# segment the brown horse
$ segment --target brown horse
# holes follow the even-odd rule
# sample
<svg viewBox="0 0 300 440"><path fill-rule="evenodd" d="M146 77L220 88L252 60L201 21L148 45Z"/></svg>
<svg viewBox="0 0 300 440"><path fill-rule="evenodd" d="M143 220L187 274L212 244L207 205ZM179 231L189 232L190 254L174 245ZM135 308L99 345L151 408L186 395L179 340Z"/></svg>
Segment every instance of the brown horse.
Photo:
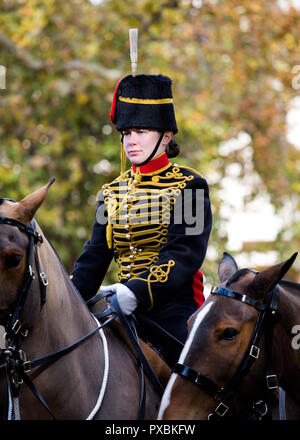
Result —
<svg viewBox="0 0 300 440"><path fill-rule="evenodd" d="M296 257L296 253L287 261L257 273L248 269L239 270L234 260L228 253L224 253L218 269L221 286L213 289L203 305L189 320L189 336L163 396L157 419L199 419L236 417L247 419L259 419L270 416L272 404L277 402L278 392L283 390L291 397L297 412L289 418L300 418L300 346L298 337L300 320L300 286L281 279L289 269Z"/></svg>
<svg viewBox="0 0 300 440"><path fill-rule="evenodd" d="M50 183L30 194L18 203L0 198L0 325L7 327L6 349L1 350L0 361L0 416L12 419L63 419L136 419L138 414L140 391L140 380L138 364L130 348L111 326L98 329L99 325L72 283L55 251L37 224L34 231L32 220L37 210L45 199ZM145 419L154 419L160 397L146 376L146 400ZM69 346L92 332L85 341L59 358L51 358L48 362L35 363L35 361ZM162 371L166 372L167 368L152 350L148 350L149 360L155 360L157 365L156 374Z"/></svg>

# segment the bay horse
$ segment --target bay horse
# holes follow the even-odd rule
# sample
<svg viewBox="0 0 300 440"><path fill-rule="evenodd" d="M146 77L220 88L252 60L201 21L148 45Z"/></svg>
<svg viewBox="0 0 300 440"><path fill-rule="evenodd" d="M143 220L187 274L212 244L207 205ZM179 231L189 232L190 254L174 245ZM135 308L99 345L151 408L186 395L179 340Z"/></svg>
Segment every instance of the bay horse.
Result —
<svg viewBox="0 0 300 440"><path fill-rule="evenodd" d="M138 414L140 391L140 380L138 362L132 351L115 329L109 326L101 327L74 286L54 249L34 219L35 214L45 198L53 179L48 184L28 195L18 203L7 199L0 199L0 324L6 328L6 347L0 351L0 414L1 418L29 420L50 419L77 420L84 419L125 420L136 419ZM145 419L154 419L161 396L146 376L145 382L146 394ZM150 348L146 354L154 363L158 375L163 371L166 366ZM83 341L73 349L68 350L61 357L49 356L71 346L77 341ZM37 362L43 358L45 362Z"/></svg>
<svg viewBox="0 0 300 440"><path fill-rule="evenodd" d="M193 314L188 323L189 331L188 337L162 398L158 415L159 420L224 419L236 418L243 419L266 419L272 417L272 405L278 403L278 392L284 390L294 411L285 417L289 419L300 419L300 346L296 332L300 323L300 285L282 279L293 263L297 253L286 261L258 272L247 269L238 270L237 264L231 255L225 252L218 268L221 285L213 289L201 308Z"/></svg>

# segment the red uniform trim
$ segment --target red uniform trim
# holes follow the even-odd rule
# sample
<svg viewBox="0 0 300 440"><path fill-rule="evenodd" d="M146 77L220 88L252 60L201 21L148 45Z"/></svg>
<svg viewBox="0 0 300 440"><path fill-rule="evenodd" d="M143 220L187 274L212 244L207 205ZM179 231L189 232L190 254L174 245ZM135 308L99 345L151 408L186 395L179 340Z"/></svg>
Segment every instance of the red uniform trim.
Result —
<svg viewBox="0 0 300 440"><path fill-rule="evenodd" d="M169 164L169 160L166 153L162 153L164 154L160 155L152 160L148 163L140 167L139 168L141 173L144 174L151 173L157 171L166 166ZM132 168L134 173L136 173L137 169L137 167L133 164L132 163Z"/></svg>
<svg viewBox="0 0 300 440"><path fill-rule="evenodd" d="M204 302L203 283L203 276L201 271L199 270L194 274L193 281L193 285L192 285L194 292L194 299L197 303L197 309L199 309L202 305Z"/></svg>
<svg viewBox="0 0 300 440"><path fill-rule="evenodd" d="M113 97L111 109L110 116L111 123L114 125L116 124L115 112L117 99L117 93L119 84L122 80L124 78L121 78L118 82L114 92Z"/></svg>

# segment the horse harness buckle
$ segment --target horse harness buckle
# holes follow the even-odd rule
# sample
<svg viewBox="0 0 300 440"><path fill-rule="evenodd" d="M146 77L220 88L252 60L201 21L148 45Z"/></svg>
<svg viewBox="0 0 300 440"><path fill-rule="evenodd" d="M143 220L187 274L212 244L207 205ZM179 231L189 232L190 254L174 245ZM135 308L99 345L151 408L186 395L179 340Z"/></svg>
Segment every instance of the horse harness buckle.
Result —
<svg viewBox="0 0 300 440"><path fill-rule="evenodd" d="M7 356L6 362L9 367L8 371L9 371L12 384L17 387L19 385L23 384L23 374L30 372L31 368L30 361L27 361L25 352L22 350L17 350L12 347L10 347L4 351Z"/></svg>
<svg viewBox="0 0 300 440"><path fill-rule="evenodd" d="M39 274L40 278L40 279L43 285L46 286L48 285L48 280L46 274L43 272L42 272Z"/></svg>
<svg viewBox="0 0 300 440"><path fill-rule="evenodd" d="M256 359L258 359L260 351L260 348L254 345L252 345L250 350L249 355Z"/></svg>
<svg viewBox="0 0 300 440"><path fill-rule="evenodd" d="M273 389L277 389L278 387L278 382L276 374L271 374L273 375L268 375L266 376L266 380L267 386L269 390Z"/></svg>
<svg viewBox="0 0 300 440"><path fill-rule="evenodd" d="M215 408L214 413L216 413L219 417L223 417L227 412L229 410L229 406L228 406L222 402L220 402L218 406Z"/></svg>

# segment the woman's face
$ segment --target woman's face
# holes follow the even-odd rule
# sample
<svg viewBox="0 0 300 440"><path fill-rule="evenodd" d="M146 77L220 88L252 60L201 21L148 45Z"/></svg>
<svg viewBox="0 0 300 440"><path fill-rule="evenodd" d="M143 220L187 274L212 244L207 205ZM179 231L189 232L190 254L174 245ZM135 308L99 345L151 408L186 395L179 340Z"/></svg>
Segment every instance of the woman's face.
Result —
<svg viewBox="0 0 300 440"><path fill-rule="evenodd" d="M123 143L125 152L127 157L132 164L138 165L144 162L149 156L152 152L156 145L161 134L157 131L148 129L140 129L130 128L122 131L123 135ZM167 145L172 138L171 132L166 132L154 157L155 157L161 154L165 151Z"/></svg>

